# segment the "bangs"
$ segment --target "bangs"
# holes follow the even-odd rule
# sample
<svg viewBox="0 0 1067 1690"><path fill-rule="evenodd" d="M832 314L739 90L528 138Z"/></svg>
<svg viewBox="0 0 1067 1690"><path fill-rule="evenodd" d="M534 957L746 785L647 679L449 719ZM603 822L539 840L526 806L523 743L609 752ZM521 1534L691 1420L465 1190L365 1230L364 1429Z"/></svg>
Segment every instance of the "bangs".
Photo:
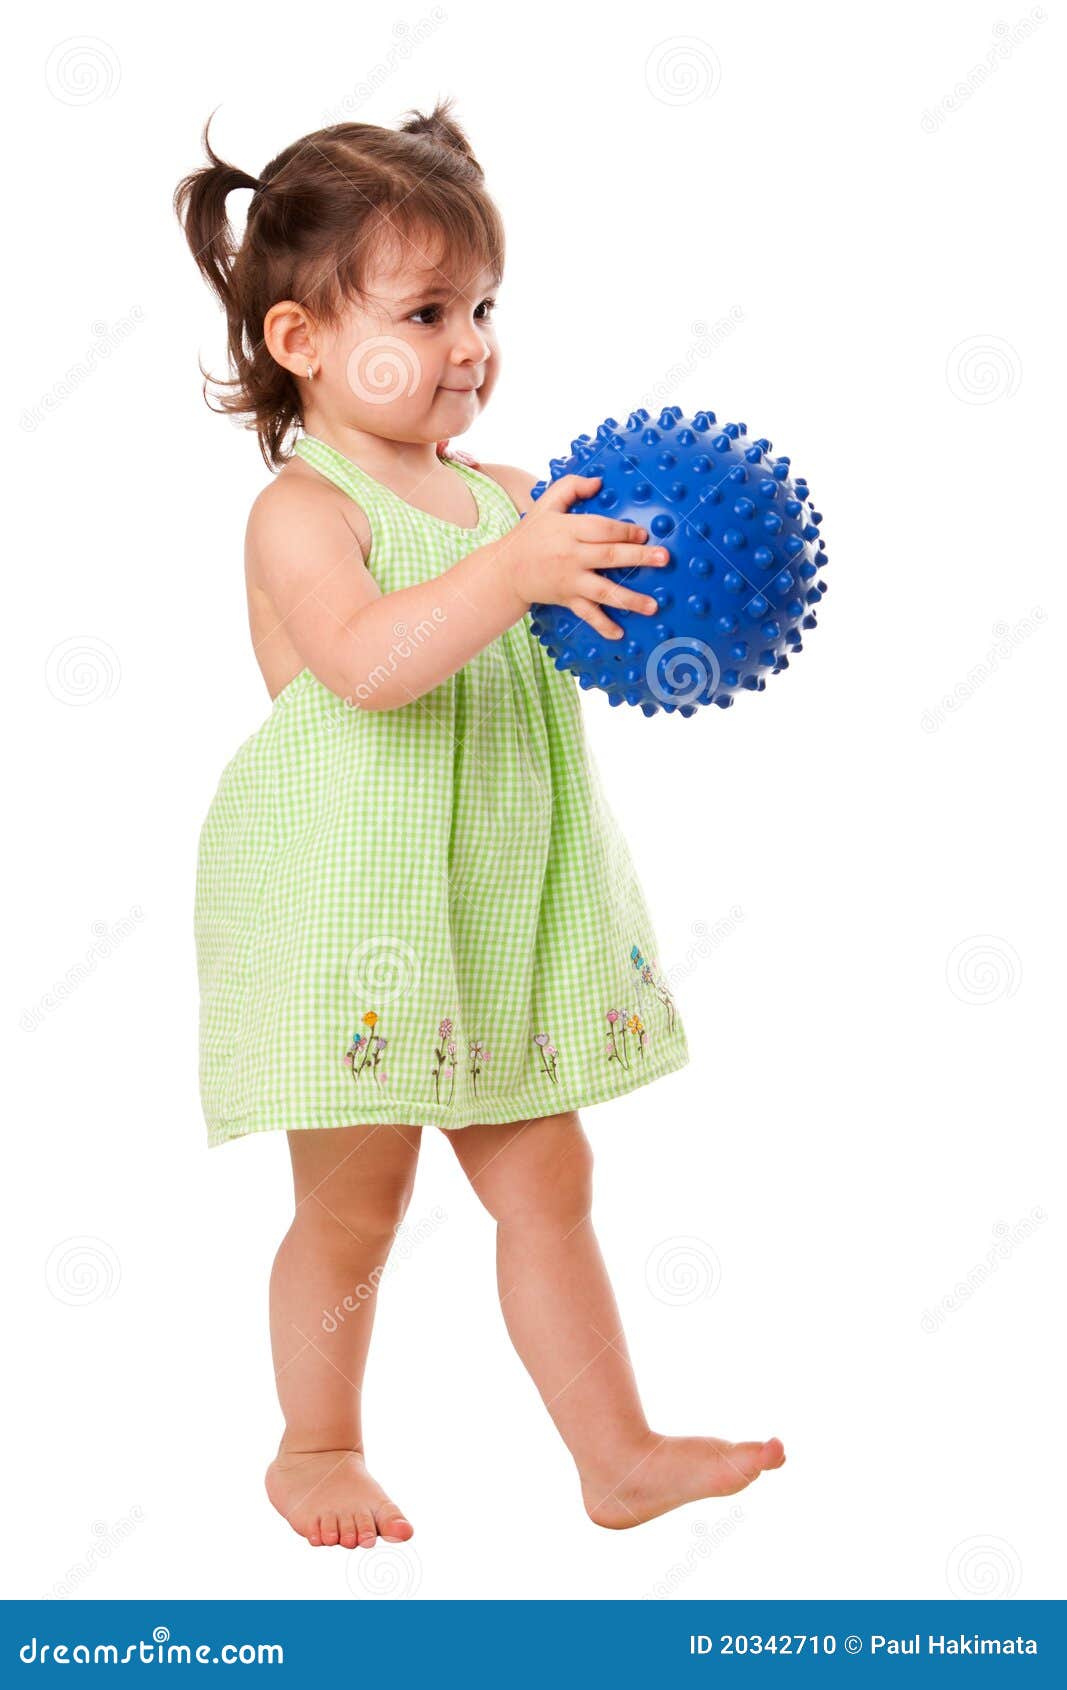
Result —
<svg viewBox="0 0 1067 1690"><path fill-rule="evenodd" d="M424 205L414 203L419 195L416 189L398 213L384 215L375 230L370 231L358 265L360 294L372 279L395 288L403 286L405 294L452 292L474 287L483 276L490 287L498 287L503 280L504 258L503 229L481 203L464 193L434 194L433 216Z"/></svg>

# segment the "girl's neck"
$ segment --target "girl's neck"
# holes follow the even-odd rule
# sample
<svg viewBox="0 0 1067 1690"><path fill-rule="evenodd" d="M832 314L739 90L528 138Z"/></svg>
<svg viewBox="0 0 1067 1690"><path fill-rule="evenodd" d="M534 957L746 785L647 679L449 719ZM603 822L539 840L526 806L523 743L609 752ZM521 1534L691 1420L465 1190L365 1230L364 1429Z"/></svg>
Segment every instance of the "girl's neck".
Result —
<svg viewBox="0 0 1067 1690"><path fill-rule="evenodd" d="M343 424L334 423L312 412L304 426L304 432L330 446L354 462L374 478L387 484L411 488L426 480L439 466L436 442L394 440Z"/></svg>

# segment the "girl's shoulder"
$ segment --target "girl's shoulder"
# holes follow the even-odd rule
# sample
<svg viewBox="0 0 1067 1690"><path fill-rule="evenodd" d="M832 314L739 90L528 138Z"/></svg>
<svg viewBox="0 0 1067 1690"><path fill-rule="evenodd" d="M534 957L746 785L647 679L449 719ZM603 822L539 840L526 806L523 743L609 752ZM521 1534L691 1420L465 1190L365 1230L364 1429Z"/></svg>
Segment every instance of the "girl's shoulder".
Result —
<svg viewBox="0 0 1067 1690"><path fill-rule="evenodd" d="M358 542L364 559L370 555L372 537L370 522L363 508L351 494L335 485L299 456L293 455L254 499L249 515L248 536L254 547L256 536L270 530L297 530L305 519L332 515L341 517Z"/></svg>
<svg viewBox="0 0 1067 1690"><path fill-rule="evenodd" d="M512 500L520 514L524 514L533 507L532 490L538 478L515 466L477 461L466 460L473 467L495 480L504 490Z"/></svg>

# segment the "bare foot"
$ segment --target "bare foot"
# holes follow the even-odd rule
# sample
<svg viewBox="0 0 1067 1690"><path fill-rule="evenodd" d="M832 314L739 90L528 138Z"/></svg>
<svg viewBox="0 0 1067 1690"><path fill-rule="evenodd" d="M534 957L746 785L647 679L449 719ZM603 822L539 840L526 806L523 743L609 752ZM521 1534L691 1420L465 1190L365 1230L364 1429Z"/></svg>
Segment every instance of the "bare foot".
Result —
<svg viewBox="0 0 1067 1690"><path fill-rule="evenodd" d="M700 1437L661 1437L652 1433L645 1447L618 1463L616 1473L604 1471L582 1477L582 1495L587 1512L594 1523L613 1529L623 1529L651 1519L685 1503L704 1498L731 1495L745 1488L763 1471L781 1466L786 1458L781 1440L734 1443L720 1439Z"/></svg>
<svg viewBox="0 0 1067 1690"><path fill-rule="evenodd" d="M297 1533L314 1546L373 1547L379 1534L385 1542L405 1541L413 1535L413 1528L368 1472L360 1452L340 1449L308 1452L280 1451L267 1470L265 1482L269 1499Z"/></svg>

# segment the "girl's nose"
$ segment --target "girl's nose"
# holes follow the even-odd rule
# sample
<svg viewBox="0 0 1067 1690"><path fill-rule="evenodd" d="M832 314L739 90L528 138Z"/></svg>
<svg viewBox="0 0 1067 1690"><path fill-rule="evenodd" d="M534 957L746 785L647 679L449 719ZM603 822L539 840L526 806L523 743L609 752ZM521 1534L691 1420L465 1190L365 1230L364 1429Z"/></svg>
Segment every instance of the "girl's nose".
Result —
<svg viewBox="0 0 1067 1690"><path fill-rule="evenodd" d="M482 364L486 362L489 356L489 346L487 340L472 326L461 338L454 349L455 354L461 356L464 361Z"/></svg>

